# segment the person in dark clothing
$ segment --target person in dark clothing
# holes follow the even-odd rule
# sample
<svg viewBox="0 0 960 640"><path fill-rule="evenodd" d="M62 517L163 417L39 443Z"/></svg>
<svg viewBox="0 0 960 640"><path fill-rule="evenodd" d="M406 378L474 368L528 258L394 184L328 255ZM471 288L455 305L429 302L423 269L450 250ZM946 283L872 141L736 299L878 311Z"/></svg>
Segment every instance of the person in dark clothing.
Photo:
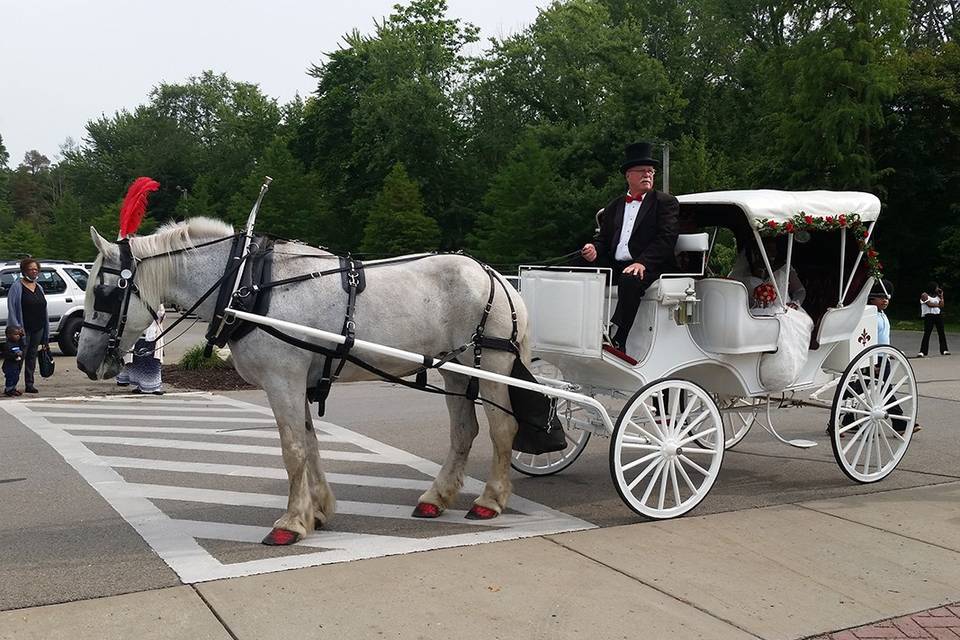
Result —
<svg viewBox="0 0 960 640"><path fill-rule="evenodd" d="M46 301L43 289L37 281L40 273L40 264L32 258L25 258L20 264L21 278L14 281L8 292L8 309L7 326L22 327L24 332L24 362L23 373L26 393L38 393L35 383L35 374L38 350L49 349L49 327Z"/></svg>
<svg viewBox="0 0 960 640"><path fill-rule="evenodd" d="M614 284L618 284L618 304L611 321L618 326L613 338L614 346L623 351L645 290L663 273L669 270L674 261L674 251L678 234L679 202L674 196L654 190L654 175L661 163L651 157L651 144L644 142L628 145L625 150L625 159L620 168L628 184L628 193L611 201L603 211L598 238L581 249L581 256L587 263L612 268Z"/></svg>
<svg viewBox="0 0 960 640"><path fill-rule="evenodd" d="M23 339L24 333L21 327L15 326L7 326L5 330L6 342L0 346L0 357L2 357L2 368L5 380L4 389L4 395L8 397L18 396L22 393L16 389L18 383L23 360Z"/></svg>

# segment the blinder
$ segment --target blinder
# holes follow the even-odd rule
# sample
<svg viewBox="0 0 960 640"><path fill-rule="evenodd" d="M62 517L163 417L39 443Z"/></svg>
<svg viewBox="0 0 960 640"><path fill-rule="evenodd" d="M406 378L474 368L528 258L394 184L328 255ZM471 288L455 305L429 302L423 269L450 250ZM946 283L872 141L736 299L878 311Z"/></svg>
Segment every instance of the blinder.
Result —
<svg viewBox="0 0 960 640"><path fill-rule="evenodd" d="M81 327L108 333L107 354L119 358L119 344L126 322L131 296L138 291L133 283L137 263L130 248L129 239L125 238L118 241L120 260L120 269L115 269L101 265L98 276L100 281L94 288L94 310L101 313L109 314L109 319L105 325L98 325L84 321ZM103 273L119 276L116 284L108 284L104 282ZM151 314L156 318L155 311L147 306Z"/></svg>

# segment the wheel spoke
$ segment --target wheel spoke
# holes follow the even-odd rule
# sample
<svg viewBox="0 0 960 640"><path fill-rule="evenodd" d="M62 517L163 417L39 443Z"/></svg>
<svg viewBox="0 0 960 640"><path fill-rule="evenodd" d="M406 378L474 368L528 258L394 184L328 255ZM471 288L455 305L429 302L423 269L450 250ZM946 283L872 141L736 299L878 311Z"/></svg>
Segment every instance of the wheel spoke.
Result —
<svg viewBox="0 0 960 640"><path fill-rule="evenodd" d="M626 443L637 444L650 444L650 440L643 436L635 436L624 434L622 437L622 442Z"/></svg>
<svg viewBox="0 0 960 640"><path fill-rule="evenodd" d="M689 447L683 449L684 454L690 453L694 454L709 455L713 455L717 452L711 449L693 447Z"/></svg>
<svg viewBox="0 0 960 640"><path fill-rule="evenodd" d="M862 423L871 419L869 415L858 419L844 426L838 430L838 435L848 432L850 430L855 428Z"/></svg>
<svg viewBox="0 0 960 640"><path fill-rule="evenodd" d="M851 464L852 468L856 469L865 445L869 437L869 432L871 428L871 424L860 430L853 438L854 442L859 437L860 442ZM851 442L851 447L853 443Z"/></svg>
<svg viewBox="0 0 960 640"><path fill-rule="evenodd" d="M677 425L685 425L688 418L694 407L701 403L700 397L694 397L692 401L689 402L677 422ZM679 437L683 437L684 433L680 433Z"/></svg>
<svg viewBox="0 0 960 640"><path fill-rule="evenodd" d="M864 410L847 407L838 407L838 411L842 413L849 413L857 415L865 416L869 417L873 415L872 412Z"/></svg>
<svg viewBox="0 0 960 640"><path fill-rule="evenodd" d="M682 502L677 478L676 467L677 463L675 459L670 459L670 475L675 502L675 506L679 506Z"/></svg>
<svg viewBox="0 0 960 640"><path fill-rule="evenodd" d="M879 392L879 396L881 399L880 404L886 401L887 394L891 386L891 382L901 366L899 360L894 360L892 365L889 365L889 371L881 370L880 374L883 380L883 383ZM889 364L889 357L887 361Z"/></svg>
<svg viewBox="0 0 960 640"><path fill-rule="evenodd" d="M639 503L646 505L646 504L651 492L657 481L665 461L662 459L656 463L656 468L649 481L641 499Z"/></svg>
<svg viewBox="0 0 960 640"><path fill-rule="evenodd" d="M658 501L658 509L663 511L665 500L668 477L668 473L666 467L666 463L665 461L664 468L661 473L659 494Z"/></svg>
<svg viewBox="0 0 960 640"><path fill-rule="evenodd" d="M658 452L662 450L662 446L654 444L647 444L631 443L623 442L620 449L627 450L641 450L658 451Z"/></svg>
<svg viewBox="0 0 960 640"><path fill-rule="evenodd" d="M660 450L642 457L632 461L632 462L622 465L621 470L625 472L656 457L660 456Z"/></svg>
<svg viewBox="0 0 960 640"><path fill-rule="evenodd" d="M693 484L686 471L683 466L678 459L675 464L676 469L684 480L686 485L690 489L691 493L695 495L697 492L697 488Z"/></svg>
<svg viewBox="0 0 960 640"><path fill-rule="evenodd" d="M870 403L865 396L871 395L869 391L870 387L864 378L862 369L857 369L857 376L862 390L865 395L861 395L852 389L849 390L859 398L864 406L870 406Z"/></svg>
<svg viewBox="0 0 960 640"><path fill-rule="evenodd" d="M889 415L888 418L910 422L913 419L909 416L903 415L897 415L893 414L895 415Z"/></svg>
<svg viewBox="0 0 960 640"><path fill-rule="evenodd" d="M892 403L884 406L881 408L885 411L888 411L890 409L898 406L912 399L914 397L911 395L909 395L899 399Z"/></svg>
<svg viewBox="0 0 960 640"><path fill-rule="evenodd" d="M867 427L862 427L854 433L851 439L843 449L843 454L845 455L849 453L849 451L857 441L859 439L863 436L865 431ZM863 444L861 440L861 449Z"/></svg>
<svg viewBox="0 0 960 640"><path fill-rule="evenodd" d="M853 387L848 386L844 391L844 399L847 399L847 394L850 394L856 398L859 402L861 406L870 406L870 402L859 392L852 388ZM858 370L858 375L860 373Z"/></svg>
<svg viewBox="0 0 960 640"><path fill-rule="evenodd" d="M711 427L711 428L697 433L684 439L677 443L677 447L682 447L691 442L704 436L717 432L718 429L715 427Z"/></svg>
<svg viewBox="0 0 960 640"><path fill-rule="evenodd" d="M681 398L684 394L684 390L680 389L679 392L672 394L672 398L670 400L671 407L670 408L670 419L668 425L671 433L675 433Z"/></svg>
<svg viewBox="0 0 960 640"><path fill-rule="evenodd" d="M666 424L667 416L663 398L664 390L660 390L656 395L656 399L658 411L658 416L664 429L661 433L665 437L669 434L667 422Z"/></svg>
<svg viewBox="0 0 960 640"><path fill-rule="evenodd" d="M707 417L710 415L709 409L706 409L685 427L682 432L678 434L678 437L682 438L686 436Z"/></svg>
<svg viewBox="0 0 960 640"><path fill-rule="evenodd" d="M661 445L663 444L662 437L658 437L654 436L641 427L639 424L631 420L627 420L627 426L631 426L641 433L644 437L648 438L655 443Z"/></svg>
<svg viewBox="0 0 960 640"><path fill-rule="evenodd" d="M895 459L896 455L892 448L890 444L889 439L885 431L884 427L893 429L890 426L883 422L879 431L879 435L889 454L891 459Z"/></svg>
<svg viewBox="0 0 960 640"><path fill-rule="evenodd" d="M902 442L905 442L906 438L906 434L901 435L897 430L893 428L892 424L889 424L885 421L881 423L882 427L890 431L892 435ZM894 415L890 417L895 417Z"/></svg>
<svg viewBox="0 0 960 640"><path fill-rule="evenodd" d="M898 392L905 382L909 379L909 375L905 375L894 385L890 389L883 397L880 404L884 404L885 403Z"/></svg>
<svg viewBox="0 0 960 640"><path fill-rule="evenodd" d="M709 478L709 472L705 469L688 458L687 458L685 454L678 455L678 459L685 462L704 476Z"/></svg>
<svg viewBox="0 0 960 640"><path fill-rule="evenodd" d="M641 401L640 405L647 420L651 422L659 437L655 439L660 443L667 436L660 428L657 418L654 417L646 403Z"/></svg>

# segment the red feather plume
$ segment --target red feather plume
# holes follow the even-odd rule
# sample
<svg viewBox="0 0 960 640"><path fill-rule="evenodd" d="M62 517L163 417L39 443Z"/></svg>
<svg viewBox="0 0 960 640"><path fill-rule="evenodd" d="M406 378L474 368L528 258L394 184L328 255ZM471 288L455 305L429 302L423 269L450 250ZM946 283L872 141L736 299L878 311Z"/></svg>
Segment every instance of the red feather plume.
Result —
<svg viewBox="0 0 960 640"><path fill-rule="evenodd" d="M120 238L124 238L133 233L138 229L146 212L148 193L158 190L160 186L158 182L148 177L139 177L131 185L123 202L120 213Z"/></svg>

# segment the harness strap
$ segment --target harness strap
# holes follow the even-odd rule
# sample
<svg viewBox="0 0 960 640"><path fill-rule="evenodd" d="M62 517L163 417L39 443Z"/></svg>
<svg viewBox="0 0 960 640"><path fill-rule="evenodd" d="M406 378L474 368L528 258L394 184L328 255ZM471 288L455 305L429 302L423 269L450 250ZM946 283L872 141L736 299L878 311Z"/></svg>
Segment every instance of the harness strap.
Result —
<svg viewBox="0 0 960 640"><path fill-rule="evenodd" d="M345 337L345 342L337 346L332 355L327 355L324 362L321 378L316 388L315 399L318 404L318 414L321 418L325 413L325 402L329 395L332 384L338 379L347 361L347 357L355 342L355 324L354 317L357 295L362 290L361 285L365 285L362 271L363 267L362 262L354 260L351 255L341 259L341 263L346 263L346 270L340 269L345 275L343 285L347 292L347 303L343 326L340 333ZM336 358L340 360L335 372L331 373L333 362Z"/></svg>

